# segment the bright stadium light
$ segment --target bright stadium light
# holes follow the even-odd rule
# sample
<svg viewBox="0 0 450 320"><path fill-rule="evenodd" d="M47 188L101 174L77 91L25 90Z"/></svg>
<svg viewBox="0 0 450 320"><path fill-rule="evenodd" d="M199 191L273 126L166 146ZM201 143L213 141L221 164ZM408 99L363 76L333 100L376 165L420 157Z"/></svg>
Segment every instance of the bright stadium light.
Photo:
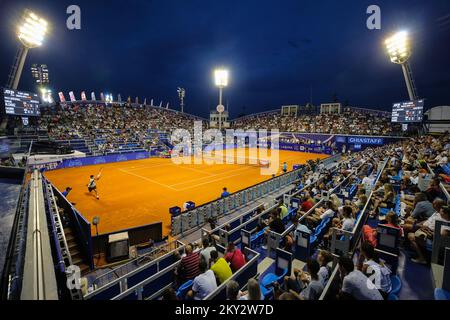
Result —
<svg viewBox="0 0 450 320"><path fill-rule="evenodd" d="M401 31L396 33L390 37L385 41L386 48L392 63L401 64L405 79L407 87L410 100L417 100L418 96L417 91L415 87L411 69L408 62L412 54L412 49L411 42L408 31Z"/></svg>
<svg viewBox="0 0 450 320"><path fill-rule="evenodd" d="M388 38L385 42L391 61L392 62L398 64L402 64L406 62L410 58L411 54L411 46L408 32L404 31L401 31Z"/></svg>
<svg viewBox="0 0 450 320"><path fill-rule="evenodd" d="M219 103L216 110L218 111L219 115L219 130L221 130L222 122L222 118L221 116L225 109L222 103L223 88L227 86L228 86L229 73L227 69L219 68L221 69L216 69L214 72L215 84L219 89Z"/></svg>
<svg viewBox="0 0 450 320"><path fill-rule="evenodd" d="M39 17L31 11L26 11L21 24L18 29L18 37L24 46L28 48L34 48L42 45L43 40L47 30L48 25L47 21Z"/></svg>
<svg viewBox="0 0 450 320"><path fill-rule="evenodd" d="M48 29L48 22L29 10L25 10L23 17L17 28L17 35L22 45L18 52L9 77L8 87L16 90L19 82L27 54L29 49L35 48L41 46Z"/></svg>
<svg viewBox="0 0 450 320"><path fill-rule="evenodd" d="M216 69L214 72L215 79L215 83L219 88L222 87L222 88L227 86L228 84L228 70L224 69Z"/></svg>

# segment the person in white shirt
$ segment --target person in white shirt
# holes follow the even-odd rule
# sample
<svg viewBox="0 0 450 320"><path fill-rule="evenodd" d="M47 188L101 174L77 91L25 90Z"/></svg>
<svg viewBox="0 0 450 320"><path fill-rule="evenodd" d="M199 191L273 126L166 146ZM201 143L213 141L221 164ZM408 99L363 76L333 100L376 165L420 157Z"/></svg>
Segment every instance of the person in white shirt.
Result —
<svg viewBox="0 0 450 320"><path fill-rule="evenodd" d="M367 241L362 243L361 247L361 251L359 259L358 269L362 272L369 277L373 278L373 282L376 287L380 292L384 299L387 300L389 293L392 289L392 285L390 277L391 271L378 257L375 251L375 248Z"/></svg>
<svg viewBox="0 0 450 320"><path fill-rule="evenodd" d="M209 268L211 264L211 260L210 253L217 249L213 246L212 246L207 238L204 238L202 241L203 248L200 252L201 258L207 263L207 267Z"/></svg>
<svg viewBox="0 0 450 320"><path fill-rule="evenodd" d="M207 263L202 259L199 264L200 273L201 274L194 278L192 288L188 293L188 297L191 298L193 297L196 300L202 300L217 288L217 284L215 276L213 271L207 268Z"/></svg>
<svg viewBox="0 0 450 320"><path fill-rule="evenodd" d="M346 256L341 256L339 259L339 270L341 274L343 281L340 293L338 294L339 299L373 300L383 300L383 297L367 276L363 274L360 270L355 270L353 260Z"/></svg>
<svg viewBox="0 0 450 320"><path fill-rule="evenodd" d="M450 207L442 204L446 204L443 200L437 199L442 207L422 224L422 225L416 232L412 232L408 234L408 239L415 250L417 254L417 258L410 260L416 263L423 264L427 264L427 261L425 257L425 253L427 241L433 239L435 231L437 221L450 222ZM450 227L446 226L441 227L441 232L445 235L450 235ZM433 203L436 209L436 199Z"/></svg>
<svg viewBox="0 0 450 320"><path fill-rule="evenodd" d="M324 288L327 285L329 278L331 275L331 268L329 265L333 260L333 255L328 251L324 250L320 250L317 256L317 262L319 263L320 267L318 274L319 278Z"/></svg>

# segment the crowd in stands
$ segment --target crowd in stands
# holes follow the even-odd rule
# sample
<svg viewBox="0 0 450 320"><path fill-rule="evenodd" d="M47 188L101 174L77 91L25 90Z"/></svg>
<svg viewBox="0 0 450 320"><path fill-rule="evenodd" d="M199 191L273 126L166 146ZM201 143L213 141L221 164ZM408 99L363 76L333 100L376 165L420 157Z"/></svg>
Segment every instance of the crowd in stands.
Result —
<svg viewBox="0 0 450 320"><path fill-rule="evenodd" d="M332 134L371 135L398 135L401 131L401 126L396 124L391 123L391 119L376 112L363 112L347 108L339 114L325 114L312 115L284 116L278 113L249 116L238 119L234 122L234 127L242 129L276 128L283 132L315 133Z"/></svg>
<svg viewBox="0 0 450 320"><path fill-rule="evenodd" d="M168 132L177 129L185 129L192 130L194 125L195 117L190 115L163 108L147 106L132 107L125 105L89 105L61 105L48 108L43 110L38 124L40 130L47 130L50 137L57 140L69 140L77 138L89 139L95 141L100 151L107 152L118 151L119 146L130 144L148 148L158 144L159 136L153 131L158 130Z"/></svg>
<svg viewBox="0 0 450 320"><path fill-rule="evenodd" d="M273 291L272 299L287 300L317 300L323 293L332 273L331 264L334 259L339 271L328 291L332 293L331 299L384 300L393 298L395 270L379 256L377 249L377 225L383 225L398 230L402 250L413 263L429 264L428 244L434 235L436 221L450 222L450 208L447 202L450 181L447 168L450 145L450 136L446 134L438 137L427 136L411 139L349 155L331 169L323 167L318 161L309 161L298 187L301 203L295 214L289 218L288 208L281 201L278 207L270 212L268 219L258 225L256 232L284 234L280 247L289 252L293 252L297 232L310 233L310 238L325 221L328 226L316 248L303 269L293 268L292 274L287 274L283 279L269 284ZM231 242L222 258L218 253L214 245L216 238L204 239L202 246L188 245L177 271L178 286L192 279L192 289L183 297L174 297L172 288L167 290L164 299L203 299L226 281L227 300L263 300L269 288L257 279L250 278L244 290L230 277L246 263L246 256ZM331 254L330 242L332 233L354 232L358 223L365 223L361 229L361 238L353 256ZM334 193L334 189L346 180L348 186L355 186L355 193L347 198ZM450 236L450 226L441 229L444 236ZM375 284L373 276L376 270L378 277ZM323 200L324 191L331 194ZM254 214L259 215L263 209Z"/></svg>

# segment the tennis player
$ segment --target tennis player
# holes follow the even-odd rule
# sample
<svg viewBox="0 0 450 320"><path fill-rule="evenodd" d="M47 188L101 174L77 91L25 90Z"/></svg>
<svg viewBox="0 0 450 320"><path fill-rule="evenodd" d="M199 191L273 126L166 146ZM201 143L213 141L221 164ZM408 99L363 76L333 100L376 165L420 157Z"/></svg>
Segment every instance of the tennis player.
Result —
<svg viewBox="0 0 450 320"><path fill-rule="evenodd" d="M98 181L99 180L101 176L101 171L96 177L93 175L90 176L90 179L88 184L87 185L89 193L92 193L90 192L94 191L95 195L98 201L99 199L99 195L97 189L96 181Z"/></svg>

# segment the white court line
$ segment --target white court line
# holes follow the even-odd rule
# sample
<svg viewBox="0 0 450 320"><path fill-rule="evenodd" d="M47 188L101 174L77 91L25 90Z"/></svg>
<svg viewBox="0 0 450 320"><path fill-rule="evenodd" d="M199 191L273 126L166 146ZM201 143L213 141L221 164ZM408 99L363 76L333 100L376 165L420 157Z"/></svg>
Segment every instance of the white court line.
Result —
<svg viewBox="0 0 450 320"><path fill-rule="evenodd" d="M161 164L149 166L131 167L125 168L123 169L127 170L136 170L150 168L166 166L171 165L171 163L163 163L165 164Z"/></svg>
<svg viewBox="0 0 450 320"><path fill-rule="evenodd" d="M154 180L148 178L137 174L135 174L131 172L126 171L122 169L118 169L121 171L127 174L129 174L142 179L153 183L170 189L174 191L180 191L177 189L173 188L170 186L166 185Z"/></svg>
<svg viewBox="0 0 450 320"><path fill-rule="evenodd" d="M199 186L211 183L212 182L220 181L222 180L231 178L236 176L240 176L242 174L240 173L238 174L232 175L230 176L228 175L221 178L210 180L206 182L193 185L189 187L185 188L178 189L178 191L183 191L198 187Z"/></svg>
<svg viewBox="0 0 450 320"><path fill-rule="evenodd" d="M219 174L216 174L200 170L192 168L186 167L187 164L183 164L177 165L178 164L173 164L173 165L178 167L182 169L193 170L191 171L207 174L212 176L216 176ZM202 177L205 178L209 178L207 177Z"/></svg>
<svg viewBox="0 0 450 320"><path fill-rule="evenodd" d="M185 184L190 183L196 181L203 180L208 178L209 179L211 177L199 177L201 178L197 178L184 181L179 183L169 185L171 186L173 186L171 187ZM219 176L224 174L231 173L239 171L242 171L248 169L252 169L249 167L244 167L246 168L241 168L233 170L228 171L220 174L216 174L216 176Z"/></svg>

